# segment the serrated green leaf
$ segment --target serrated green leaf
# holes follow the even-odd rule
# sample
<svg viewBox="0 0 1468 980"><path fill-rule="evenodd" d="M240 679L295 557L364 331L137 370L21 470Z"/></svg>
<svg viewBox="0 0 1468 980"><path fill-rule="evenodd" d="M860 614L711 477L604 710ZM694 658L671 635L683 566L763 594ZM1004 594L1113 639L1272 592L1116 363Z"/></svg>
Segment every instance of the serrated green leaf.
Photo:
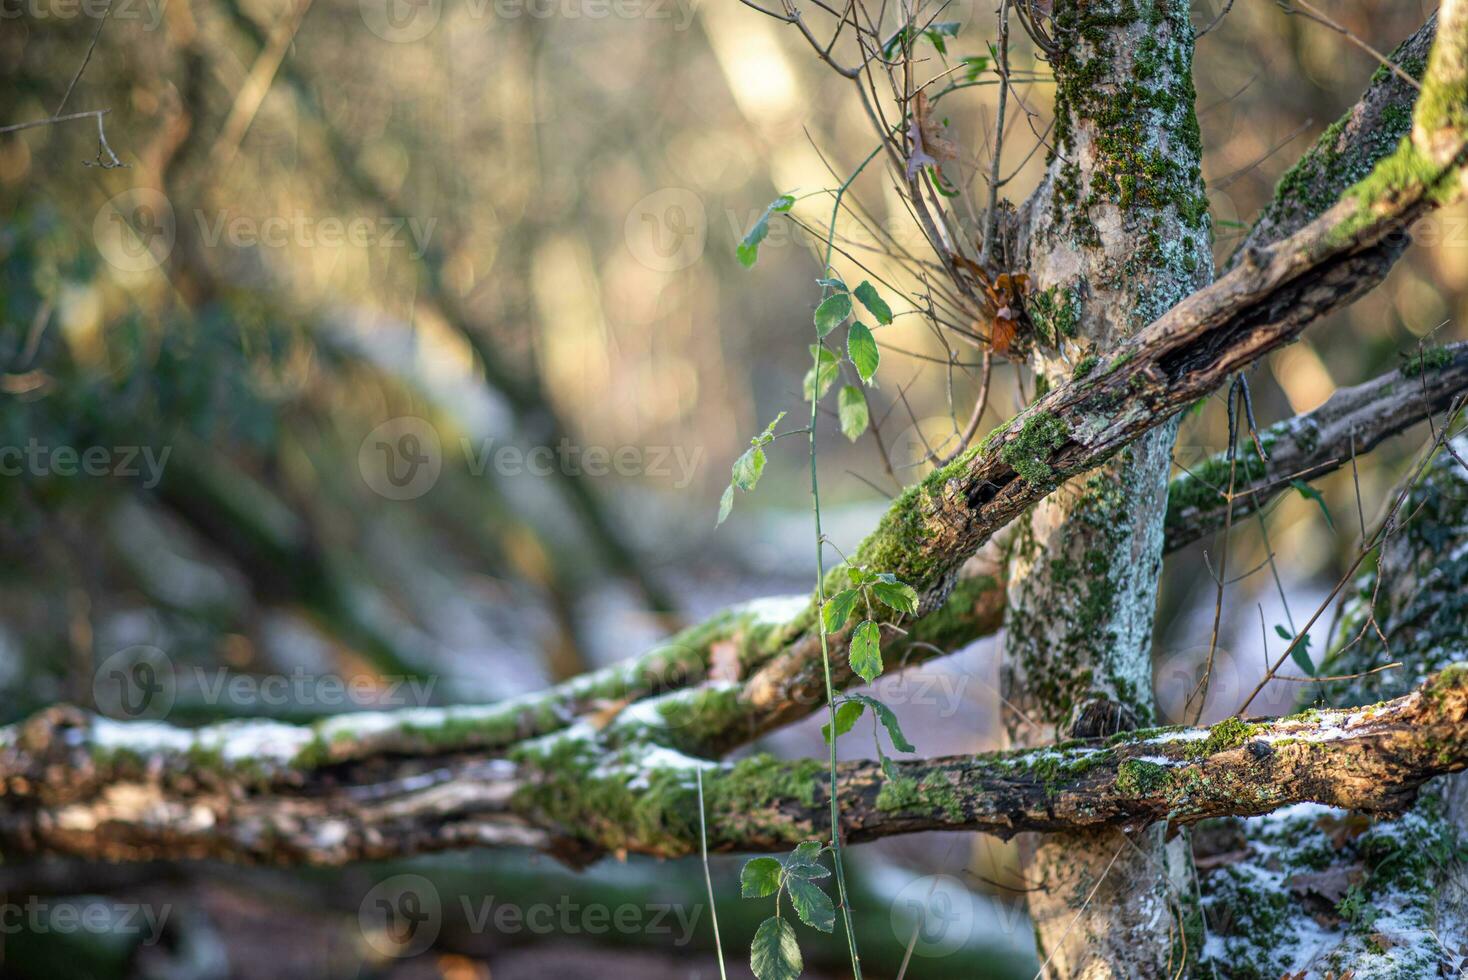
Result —
<svg viewBox="0 0 1468 980"><path fill-rule="evenodd" d="M789 855L789 862L813 862L818 859L824 847L820 841L802 841Z"/></svg>
<svg viewBox="0 0 1468 980"><path fill-rule="evenodd" d="M912 587L897 581L884 581L875 582L871 587L876 598L884 604L900 612L911 614L916 611L918 600L917 593Z"/></svg>
<svg viewBox="0 0 1468 980"><path fill-rule="evenodd" d="M787 889L796 912L802 922L811 927L827 933L832 932L835 920L835 908L829 896L818 886L805 878L793 876L787 879Z"/></svg>
<svg viewBox="0 0 1468 980"><path fill-rule="evenodd" d="M736 248L736 258L746 268L752 268L756 263L760 245L767 236L769 219L772 213L789 211L795 201L792 195L784 194L777 198L767 207Z"/></svg>
<svg viewBox="0 0 1468 980"><path fill-rule="evenodd" d="M725 490L721 497L716 525L716 527L725 522L731 512L734 501L734 487L732 482Z"/></svg>
<svg viewBox="0 0 1468 980"><path fill-rule="evenodd" d="M869 410L864 396L861 390L855 386L847 385L840 390L838 397L838 413L842 432L852 442L857 441L866 430L869 423Z"/></svg>
<svg viewBox="0 0 1468 980"><path fill-rule="evenodd" d="M876 342L869 328L857 321L852 323L847 336L847 354L864 382L869 383L878 368L880 357Z"/></svg>
<svg viewBox="0 0 1468 980"><path fill-rule="evenodd" d="M914 745L907 740L901 729L896 715L885 703L874 697L862 694L852 694L850 698L860 701L872 710L888 733L894 747L899 751L909 753L916 751Z"/></svg>
<svg viewBox="0 0 1468 980"><path fill-rule="evenodd" d="M753 490L757 484L766 464L766 455L760 447L752 446L735 461L732 468L733 485L746 492Z"/></svg>
<svg viewBox="0 0 1468 980"><path fill-rule="evenodd" d="M840 703L837 707L835 713L836 734L838 738L850 731L865 709L865 705L858 701L848 700ZM829 721L821 727L823 738L828 745L831 738L830 732L831 726Z"/></svg>
<svg viewBox="0 0 1468 980"><path fill-rule="evenodd" d="M1314 501L1320 509L1330 530L1334 532L1334 523L1323 496L1319 490L1299 479L1292 479L1291 484L1304 498Z"/></svg>
<svg viewBox="0 0 1468 980"><path fill-rule="evenodd" d="M880 626L869 620L859 624L852 636L849 648L849 662L853 670L869 684L882 673L883 667L880 645Z"/></svg>
<svg viewBox="0 0 1468 980"><path fill-rule="evenodd" d="M757 929L751 945L751 969L758 980L796 980L804 967L794 929L781 917L777 915L764 920Z"/></svg>
<svg viewBox="0 0 1468 980"><path fill-rule="evenodd" d="M893 317L890 307L870 282L865 280L856 287L854 292L855 296L880 324L886 325L892 323Z"/></svg>
<svg viewBox="0 0 1468 980"><path fill-rule="evenodd" d="M860 594L857 589L848 589L837 593L826 600L822 608L822 618L827 633L837 632L845 624L856 601Z"/></svg>
<svg viewBox="0 0 1468 980"><path fill-rule="evenodd" d="M781 863L774 857L756 857L746 862L741 871L741 895L745 898L760 898L773 894L778 890L783 869Z"/></svg>
<svg viewBox="0 0 1468 980"><path fill-rule="evenodd" d="M852 304L850 294L843 292L836 292L825 298L816 309L813 318L819 336L823 338L843 322L851 316Z"/></svg>

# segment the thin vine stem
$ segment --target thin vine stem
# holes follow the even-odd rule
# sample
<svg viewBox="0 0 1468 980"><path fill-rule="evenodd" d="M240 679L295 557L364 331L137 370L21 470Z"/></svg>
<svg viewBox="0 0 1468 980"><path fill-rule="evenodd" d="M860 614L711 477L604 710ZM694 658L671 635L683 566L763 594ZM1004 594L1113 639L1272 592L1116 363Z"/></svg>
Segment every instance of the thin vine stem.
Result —
<svg viewBox="0 0 1468 980"><path fill-rule="evenodd" d="M823 340L818 331L813 352L814 387L811 392L811 420L809 426L809 463L817 564L816 598L817 602L817 619L830 731L828 765L832 851L837 888L853 971L854 980L861 980L862 974L844 873L839 815L837 760L837 731L835 697L831 671L828 635L821 609L825 602L824 537L820 504L816 442L819 413L819 395L820 353L823 348ZM836 191L826 243L825 278L831 278L835 228L843 195L881 149L880 145L869 154ZM828 296L831 287L822 288L822 297Z"/></svg>

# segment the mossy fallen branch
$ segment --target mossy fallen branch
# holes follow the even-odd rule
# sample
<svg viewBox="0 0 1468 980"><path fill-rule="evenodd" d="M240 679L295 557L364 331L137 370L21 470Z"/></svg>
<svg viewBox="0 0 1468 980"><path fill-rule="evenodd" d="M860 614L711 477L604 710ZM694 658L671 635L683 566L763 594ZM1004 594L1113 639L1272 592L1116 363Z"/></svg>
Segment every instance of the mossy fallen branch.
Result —
<svg viewBox="0 0 1468 980"><path fill-rule="evenodd" d="M729 765L694 759L662 746L634 742L609 749L589 724L523 744L504 756L390 757L324 768L303 762L300 753L313 737L308 729L257 721L186 732L151 723L117 723L55 708L0 734L0 845L7 854L53 852L113 860L212 858L285 864L330 864L474 846L530 846L575 862L627 851L673 858L696 853L699 838L693 771L703 769L711 849L772 852L821 835L827 812L823 762L755 756ZM1402 698L1359 709L1316 711L1275 721L1226 721L1210 729L1157 729L1042 749L896 762L889 772L871 760L843 764L839 777L843 831L852 842L926 830L984 831L1006 837L1021 831L1063 831L1105 826L1136 828L1161 820L1180 825L1215 816L1261 814L1304 800L1371 812L1399 812L1428 778L1468 768L1468 664L1454 664Z"/></svg>

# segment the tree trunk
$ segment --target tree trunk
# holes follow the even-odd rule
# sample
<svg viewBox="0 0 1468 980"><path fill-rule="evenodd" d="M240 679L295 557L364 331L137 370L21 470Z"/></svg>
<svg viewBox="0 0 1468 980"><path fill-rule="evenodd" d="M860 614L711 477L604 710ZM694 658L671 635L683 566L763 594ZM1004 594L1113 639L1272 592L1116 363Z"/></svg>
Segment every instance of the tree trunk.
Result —
<svg viewBox="0 0 1468 980"><path fill-rule="evenodd" d="M1212 263L1191 72L1194 37L1187 3L1163 0L1138 5L1131 0L1082 5L1072 0L1056 7L1056 136L1046 179L1032 200L1027 263L1035 289L1028 304L1040 342L1031 363L1048 388L1064 384L1091 357L1104 354L1211 279ZM1034 507L1021 527L1011 556L1008 617L1004 648L1005 699L1017 709L1005 720L1012 742L1022 745L1104 734L1154 721L1150 650L1175 422L1167 422L1133 443L1097 470L1074 480ZM1119 830L1053 835L1026 848L1034 890L1028 898L1041 958L1055 977L1159 977L1173 974L1187 946L1179 938L1192 888L1183 837L1166 847L1156 827L1129 840Z"/></svg>

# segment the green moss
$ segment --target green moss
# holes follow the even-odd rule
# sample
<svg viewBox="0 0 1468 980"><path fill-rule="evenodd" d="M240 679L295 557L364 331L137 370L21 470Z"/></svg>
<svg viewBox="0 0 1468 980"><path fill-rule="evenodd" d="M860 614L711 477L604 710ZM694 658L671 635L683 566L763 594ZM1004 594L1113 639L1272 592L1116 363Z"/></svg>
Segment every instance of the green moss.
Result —
<svg viewBox="0 0 1468 980"><path fill-rule="evenodd" d="M1118 769L1116 784L1117 791L1126 795L1140 797L1160 794L1169 784L1170 780L1167 768L1158 764L1136 759L1129 759L1122 762Z"/></svg>
<svg viewBox="0 0 1468 980"><path fill-rule="evenodd" d="M1092 372L1099 362L1099 357L1094 354L1088 354L1077 363L1073 371L1072 376L1073 380L1079 380L1085 378Z"/></svg>
<svg viewBox="0 0 1468 980"><path fill-rule="evenodd" d="M1190 758L1203 758L1221 752L1236 748L1263 729L1262 725L1246 722L1236 717L1226 719L1211 727L1209 736L1205 739L1188 743L1185 752Z"/></svg>
<svg viewBox="0 0 1468 980"><path fill-rule="evenodd" d="M1000 448L1000 457L1023 479L1030 484L1043 485L1053 482L1054 472L1048 461L1050 454L1065 443L1069 436L1069 429L1062 420L1048 412L1039 412L1027 419L1017 435Z"/></svg>
<svg viewBox="0 0 1468 980"><path fill-rule="evenodd" d="M1403 377L1412 378L1418 377L1427 370L1440 370L1452 363L1452 355L1448 350L1440 346L1433 346L1425 349L1407 359L1399 371Z"/></svg>

